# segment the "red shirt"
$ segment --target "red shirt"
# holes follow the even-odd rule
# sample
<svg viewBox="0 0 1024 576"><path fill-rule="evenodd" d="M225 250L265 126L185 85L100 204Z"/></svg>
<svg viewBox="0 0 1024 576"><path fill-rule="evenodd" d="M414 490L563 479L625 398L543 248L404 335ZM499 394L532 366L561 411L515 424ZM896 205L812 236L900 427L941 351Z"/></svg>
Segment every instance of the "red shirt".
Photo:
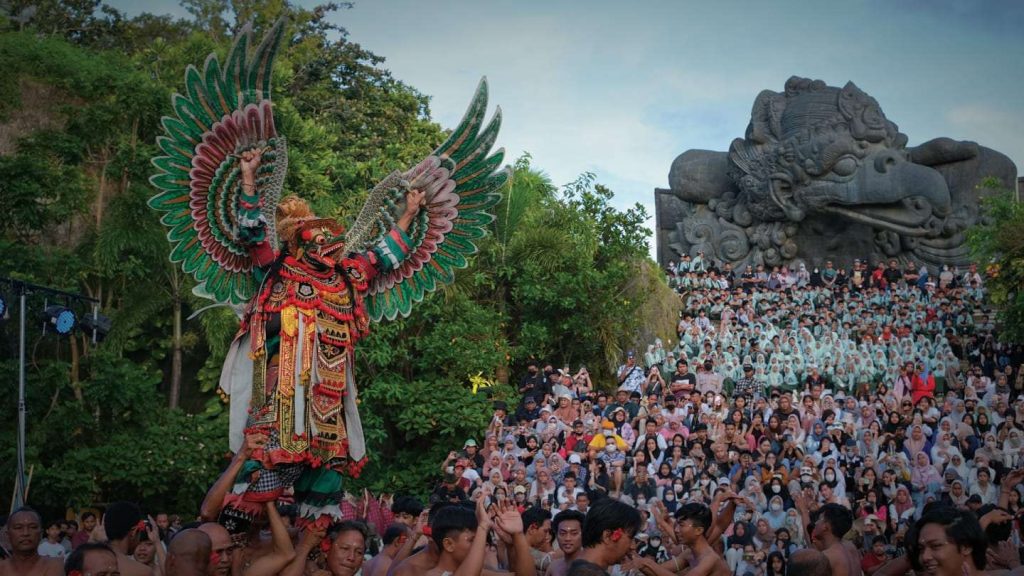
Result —
<svg viewBox="0 0 1024 576"><path fill-rule="evenodd" d="M879 566L886 562L885 556L878 557L872 552L865 553L862 558L861 565L862 570L866 572L871 569Z"/></svg>
<svg viewBox="0 0 1024 576"><path fill-rule="evenodd" d="M75 533L71 539L72 549L76 549L83 544L87 543L90 538L90 533L84 530L80 530Z"/></svg>

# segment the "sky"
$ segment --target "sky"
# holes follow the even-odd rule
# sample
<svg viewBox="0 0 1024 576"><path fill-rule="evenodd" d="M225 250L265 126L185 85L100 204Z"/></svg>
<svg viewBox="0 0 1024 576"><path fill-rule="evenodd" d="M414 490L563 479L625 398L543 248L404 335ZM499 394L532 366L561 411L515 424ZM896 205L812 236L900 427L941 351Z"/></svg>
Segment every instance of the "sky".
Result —
<svg viewBox="0 0 1024 576"><path fill-rule="evenodd" d="M386 59L383 65L396 77L431 97L431 116L445 128L457 125L481 76L488 78L492 106L501 105L504 122L498 144L505 147L510 162L524 152L559 186L588 171L615 192L616 206L645 205L654 228L654 188L667 186L667 173L674 158L687 149L727 150L732 139L743 136L754 99L761 90L781 91L790 75L820 79L835 87L851 81L878 101L887 117L909 136L911 146L940 136L974 141L1007 154L1021 169L1024 159L1024 2L992 0L701 1L499 0L357 0L352 8L337 12L332 20L349 31L350 39ZM174 0L107 0L132 16L143 11L186 15Z"/></svg>

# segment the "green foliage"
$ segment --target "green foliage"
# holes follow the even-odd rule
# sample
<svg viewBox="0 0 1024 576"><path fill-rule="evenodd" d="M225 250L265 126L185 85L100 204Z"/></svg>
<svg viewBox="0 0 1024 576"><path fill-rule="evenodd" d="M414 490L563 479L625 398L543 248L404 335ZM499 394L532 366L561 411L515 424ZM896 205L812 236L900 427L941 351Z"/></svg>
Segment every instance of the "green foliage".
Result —
<svg viewBox="0 0 1024 576"><path fill-rule="evenodd" d="M1009 342L1021 342L1024 338L1024 249L1024 205L1017 201L1012 191L1004 189L998 181L990 178L982 182L984 216L982 225L972 228L968 233L968 239L975 261L985 264L985 286L989 300L996 308L1000 325L999 337Z"/></svg>
<svg viewBox="0 0 1024 576"><path fill-rule="evenodd" d="M377 56L349 39L345 30L329 23L332 5L303 10L282 1L185 0L191 20L149 15L128 19L93 0L47 0L17 21L25 2L12 2L0 25L0 124L0 207L9 215L0 231L0 273L96 297L115 325L105 342L94 348L84 339L59 341L30 324L28 463L35 467L30 501L53 513L70 506L131 497L152 508L193 514L227 451L227 414L216 390L221 364L239 325L233 310L211 309L190 322L186 317L206 304L191 295L192 281L168 261L165 231L145 202L153 193L147 182L161 115L169 111L170 92L181 89L185 65L201 63L210 51L227 54L233 19L251 20L258 36L283 14L289 18L288 43L274 67L275 120L290 142L286 191L304 196L320 214L353 219L370 187L392 170L412 165L445 139L443 130L429 119L428 97L391 76ZM427 297L409 317L380 325L358 346L356 375L371 462L353 486L426 495L446 452L487 429L490 399L519 400L507 382L529 356L586 365L606 386L623 349L649 340L653 317L673 314L676 301L647 257L645 214L639 205L624 211L612 207L612 192L586 175L560 192L526 155L518 160L489 235L453 285ZM166 409L176 353L183 363L180 378L183 411ZM13 462L14 428L0 427L0 457ZM0 325L8 344L4 359L14 358L12 324ZM6 359L0 368L8 382L16 382L17 364ZM496 383L473 394L471 379L478 375ZM7 394L0 408L14 415L16 402ZM0 477L0 493L11 494L11 477Z"/></svg>
<svg viewBox="0 0 1024 576"><path fill-rule="evenodd" d="M67 375L68 363L48 362L29 372L27 383L30 420L27 461L34 467L30 500L50 514L62 512L64 506L108 502L128 497L137 498L162 509L189 510L202 498L227 449L224 418L211 420L165 409L162 399L153 392L162 374L138 363L100 350L89 357L89 377L81 382L82 401L77 401ZM7 426L0 429L1 457L7 462L14 462L15 428ZM12 359L0 365L6 382L16 382L17 364ZM16 414L16 396L7 393L0 401L0 408L7 414Z"/></svg>

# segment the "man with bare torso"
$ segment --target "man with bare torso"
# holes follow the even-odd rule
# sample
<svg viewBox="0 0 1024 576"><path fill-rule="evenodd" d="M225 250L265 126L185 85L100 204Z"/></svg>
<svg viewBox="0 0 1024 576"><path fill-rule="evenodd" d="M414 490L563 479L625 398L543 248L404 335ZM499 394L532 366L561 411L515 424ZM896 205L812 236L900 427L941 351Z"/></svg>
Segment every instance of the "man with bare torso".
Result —
<svg viewBox="0 0 1024 576"><path fill-rule="evenodd" d="M852 543L844 541L843 538L853 526L853 514L847 507L833 503L824 504L812 514L809 512L806 500L802 496L793 498L806 523L810 527L809 534L812 545L824 554L830 563L832 576L862 576L860 553Z"/></svg>
<svg viewBox="0 0 1024 576"><path fill-rule="evenodd" d="M64 575L62 559L42 557L38 553L38 549L42 536L42 524L41 517L35 510L28 508L21 508L13 513L8 519L6 525L11 546L11 556L0 561L0 576L26 576L30 575L53 576Z"/></svg>
<svg viewBox="0 0 1024 576"><path fill-rule="evenodd" d="M92 576L119 576L118 559L115 551L105 543L93 542L87 542L82 544L69 555L65 565L59 574L73 574L77 573Z"/></svg>
<svg viewBox="0 0 1024 576"><path fill-rule="evenodd" d="M712 528L712 514L710 509L703 504L691 502L680 507L675 513L676 521L675 529L677 541L691 550L694 557L692 565L686 576L730 576L730 571L728 565L722 557L716 553L707 540L708 531Z"/></svg>
<svg viewBox="0 0 1024 576"><path fill-rule="evenodd" d="M117 502L108 506L103 516L103 527L109 540L108 544L117 556L119 570L122 576L151 576L153 572L152 568L135 560L131 556L140 541L141 533L145 531L142 512L138 505L128 502Z"/></svg>
<svg viewBox="0 0 1024 576"><path fill-rule="evenodd" d="M557 514L552 522L552 529L555 534L558 547L562 553L562 557L553 560L547 568L544 576L566 576L569 566L578 555L582 546L582 527L585 517L584 513L574 510L565 510Z"/></svg>
<svg viewBox="0 0 1024 576"><path fill-rule="evenodd" d="M802 576L830 576L831 572L831 566L827 557L821 552L812 548L799 550L794 552L790 558L787 572L793 574L798 574Z"/></svg>
<svg viewBox="0 0 1024 576"><path fill-rule="evenodd" d="M633 548L634 535L642 528L642 519L637 509L615 499L606 498L601 500L590 508L585 519L582 534L582 543L583 549L570 564L567 576L607 576L611 567L622 562Z"/></svg>
<svg viewBox="0 0 1024 576"><path fill-rule="evenodd" d="M406 542L412 530L405 523L395 523L386 530L383 536L383 547L380 552L370 560L363 565L362 576L386 576L391 565L396 555Z"/></svg>

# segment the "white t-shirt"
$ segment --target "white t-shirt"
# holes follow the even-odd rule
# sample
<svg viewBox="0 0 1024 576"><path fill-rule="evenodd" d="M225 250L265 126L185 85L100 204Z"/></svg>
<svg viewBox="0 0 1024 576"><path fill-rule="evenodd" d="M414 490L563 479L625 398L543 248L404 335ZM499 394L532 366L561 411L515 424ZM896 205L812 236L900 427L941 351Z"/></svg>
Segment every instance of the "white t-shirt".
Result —
<svg viewBox="0 0 1024 576"><path fill-rule="evenodd" d="M45 539L39 543L37 550L38 554L43 557L60 558L64 558L67 552L61 543L52 543Z"/></svg>

